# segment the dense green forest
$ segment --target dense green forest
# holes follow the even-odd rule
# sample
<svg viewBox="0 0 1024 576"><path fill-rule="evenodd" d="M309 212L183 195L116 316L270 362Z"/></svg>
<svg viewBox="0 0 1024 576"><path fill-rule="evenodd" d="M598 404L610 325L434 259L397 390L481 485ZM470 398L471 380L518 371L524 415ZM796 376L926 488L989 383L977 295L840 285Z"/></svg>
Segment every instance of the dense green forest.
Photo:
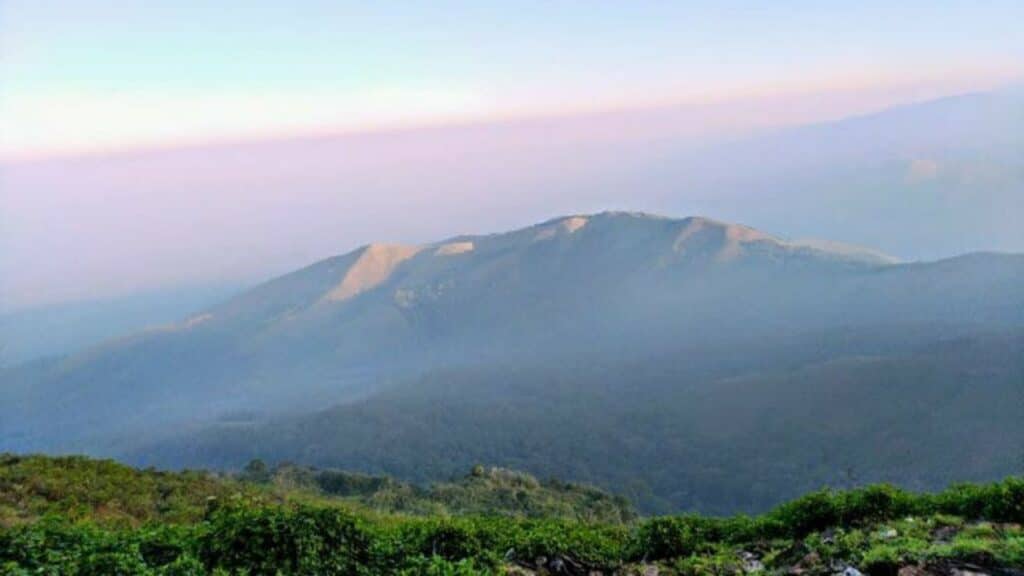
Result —
<svg viewBox="0 0 1024 576"><path fill-rule="evenodd" d="M153 575L252 574L584 574L738 574L751 573L909 575L980 573L1018 575L1024 572L1024 479L1010 478L996 483L958 485L935 494L915 494L880 484L849 491L815 491L759 516L708 517L692 515L638 518L624 501L592 488L536 478L507 470L476 466L460 479L421 488L385 478L287 465L269 467L256 460L236 474L137 470L109 461L82 457L0 456L0 574Z"/></svg>
<svg viewBox="0 0 1024 576"><path fill-rule="evenodd" d="M977 335L918 346L900 342L904 332L871 331L765 341L759 351L685 350L628 364L563 360L561 366L512 365L434 373L371 398L294 419L283 419L267 424L232 421L132 455L128 460L164 467L184 462L219 468L240 467L253 458L356 469L424 483L457 476L479 461L540 475L584 481L626 496L644 513L758 513L823 486L846 488L866 483L890 482L915 491L936 491L956 481L985 482L1024 471L1024 330ZM832 358L836 350L846 350L842 358Z"/></svg>

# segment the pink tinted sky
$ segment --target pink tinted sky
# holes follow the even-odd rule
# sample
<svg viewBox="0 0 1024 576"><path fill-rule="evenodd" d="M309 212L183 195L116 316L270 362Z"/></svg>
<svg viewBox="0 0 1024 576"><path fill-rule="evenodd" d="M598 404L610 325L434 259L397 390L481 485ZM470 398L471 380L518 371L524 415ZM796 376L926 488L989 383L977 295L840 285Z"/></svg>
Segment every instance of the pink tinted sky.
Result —
<svg viewBox="0 0 1024 576"><path fill-rule="evenodd" d="M528 224L560 214L615 209L664 211L669 207L650 190L636 189L636 174L674 155L793 122L821 120L942 93L942 87L920 86L910 90L889 87L877 91L794 95L632 111L329 136L216 144L8 163L3 169L0 287L6 309L67 300L102 298L178 285L257 280L372 241L426 242L461 233L486 233Z"/></svg>
<svg viewBox="0 0 1024 576"><path fill-rule="evenodd" d="M259 279L374 240L420 242L458 233L494 231L565 213L614 208L661 210L676 208L637 188L637 173L686 150L780 126L834 119L954 93L988 90L1021 75L1020 2L864 2L842 7L800 0L775 3L468 2L386 3L303 1L145 2L6 0L0 2L0 301L0 310L186 284Z"/></svg>

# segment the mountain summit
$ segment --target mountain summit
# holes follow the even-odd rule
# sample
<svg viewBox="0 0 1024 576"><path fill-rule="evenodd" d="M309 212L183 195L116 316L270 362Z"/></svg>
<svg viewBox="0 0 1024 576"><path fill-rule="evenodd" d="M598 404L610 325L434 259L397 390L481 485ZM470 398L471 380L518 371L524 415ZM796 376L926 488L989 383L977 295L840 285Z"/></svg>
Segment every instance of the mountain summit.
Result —
<svg viewBox="0 0 1024 576"><path fill-rule="evenodd" d="M848 267L880 267L895 263L895 259L856 247L784 241L748 227L699 217L676 219L632 212L607 212L598 214L565 216L511 232L481 236L461 236L430 244L416 246L373 243L346 254L326 259L296 272L271 281L219 307L204 313L202 317L248 321L296 323L299 317L329 313L343 307L369 306L383 303L401 310L416 308L428 300L436 303L453 298L456 293L466 298L498 289L509 290L509 282L521 282L524 275L550 267L550 273L521 288L528 290L555 289L565 270L576 270L580 282L592 281L595 276L628 271L631 277L692 265L726 266L818 264Z"/></svg>

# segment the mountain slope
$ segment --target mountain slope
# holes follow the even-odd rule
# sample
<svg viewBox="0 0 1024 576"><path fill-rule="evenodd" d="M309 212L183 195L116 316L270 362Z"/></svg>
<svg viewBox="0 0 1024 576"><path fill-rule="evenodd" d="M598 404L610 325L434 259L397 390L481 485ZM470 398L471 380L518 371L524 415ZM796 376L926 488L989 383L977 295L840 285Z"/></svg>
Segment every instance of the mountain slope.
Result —
<svg viewBox="0 0 1024 576"><path fill-rule="evenodd" d="M677 487L684 463L736 471L737 442L759 447L772 436L752 433L705 444L693 434L695 400L677 391L727 390L734 378L776 376L795 383L808 365L815 382L844 378L886 380L886 372L914 374L922 396L941 382L941 371L919 364L914 354L952 339L1010 333L1024 326L1024 255L975 254L932 263L900 264L869 250L787 241L744 226L697 218L675 219L631 213L568 216L504 234L458 237L423 246L370 245L277 278L171 327L141 333L65 359L7 370L0 391L0 449L66 451L129 455L166 464L236 463L254 447L284 458L309 459L344 468L363 467L415 478L465 468L469 454L535 472L547 471L619 487L648 463L666 458L673 475L645 478L649 506L727 509L763 506L768 488L723 488L700 473L690 489ZM687 426L667 425L661 433L614 434L632 420L620 408L635 402L636 415L674 415ZM476 417L496 410L508 434L490 444ZM448 378L484 399L472 409L443 392ZM594 467L621 452L594 451L598 442L635 457L615 473ZM410 405L407 419L398 407L418 400L453 409L444 416ZM451 428L454 446L421 445L421 441ZM981 369L972 355L946 367L953 373ZM703 403L703 413L720 420L727 398ZM420 446L423 452L405 462L379 456L403 453L403 446ZM1007 465L999 458L979 465L977 476L995 474ZM992 370L1012 382L1016 364L1006 358ZM310 415L332 405L346 427L333 432L333 416ZM800 430L818 441L825 437L812 419ZM877 440L861 434L841 438L860 445ZM331 441L325 443L301 430L323 430ZM659 455L656 445L692 447ZM694 455L726 453L720 463ZM385 416L366 421L362 407ZM423 457L449 463L439 467L426 466ZM585 418L574 413L575 405L588 406ZM782 468L800 460L779 456ZM872 416L869 425L893 426ZM542 427L549 418L565 425Z"/></svg>
<svg viewBox="0 0 1024 576"><path fill-rule="evenodd" d="M143 293L109 300L69 302L8 312L0 312L0 366L10 366L44 358L75 353L115 337L136 332L150 326L157 326L176 321L186 315L224 300L240 291L242 287L235 285L204 285L180 287L174 289Z"/></svg>
<svg viewBox="0 0 1024 576"><path fill-rule="evenodd" d="M421 481L449 477L479 461L526 469L543 476L568 477L605 486L625 494L647 511L697 510L714 513L763 510L783 500L820 487L887 481L919 489L936 489L955 481L1000 478L1024 469L1024 331L1008 333L950 339L928 347L887 355L846 357L784 366L757 359L756 374L728 364L693 366L700 350L689 350L624 366L572 358L557 366L507 366L439 372L368 399L306 416L263 424L225 425L142 449L132 458L146 464L193 463L233 467L257 456L276 461L301 461L323 466L344 466ZM785 354L786 345L761 351L767 358Z"/></svg>

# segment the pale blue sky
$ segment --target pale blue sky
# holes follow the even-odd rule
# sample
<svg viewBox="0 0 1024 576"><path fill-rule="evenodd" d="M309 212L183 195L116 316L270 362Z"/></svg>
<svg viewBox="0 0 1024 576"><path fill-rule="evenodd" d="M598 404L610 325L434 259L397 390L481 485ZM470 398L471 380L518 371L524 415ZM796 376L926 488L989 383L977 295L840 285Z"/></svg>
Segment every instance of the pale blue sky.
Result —
<svg viewBox="0 0 1024 576"><path fill-rule="evenodd" d="M862 89L882 85L943 84L952 92L999 83L1022 73L1024 4L1018 1L781 2L450 2L206 1L0 0L0 116L6 128L0 136L0 156L293 133L321 129L356 129L520 115L559 113L705 99L739 98L775 93Z"/></svg>

